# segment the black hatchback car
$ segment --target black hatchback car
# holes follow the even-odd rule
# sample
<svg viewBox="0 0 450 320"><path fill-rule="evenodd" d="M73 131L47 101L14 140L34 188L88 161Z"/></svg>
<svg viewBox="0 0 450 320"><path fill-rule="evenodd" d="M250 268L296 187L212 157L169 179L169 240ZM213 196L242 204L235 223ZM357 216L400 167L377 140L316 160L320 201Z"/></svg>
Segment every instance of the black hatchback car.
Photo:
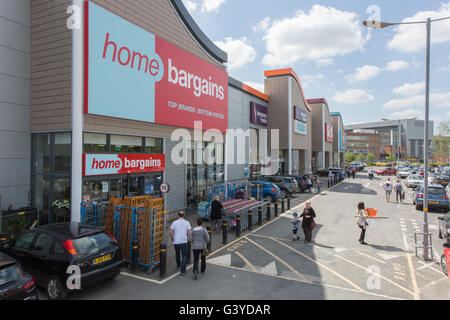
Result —
<svg viewBox="0 0 450 320"><path fill-rule="evenodd" d="M20 265L17 260L5 254L0 253L0 300L37 300L38 298L35 281L29 274L24 273Z"/></svg>
<svg viewBox="0 0 450 320"><path fill-rule="evenodd" d="M120 268L123 262L121 250L113 236L103 230L87 225L71 222L48 225L25 232L3 247L2 251L19 261L25 271L29 272L36 280L38 286L45 288L50 299L54 300L66 298L69 291L74 290L68 288L67 281L71 275L70 283L76 283L73 270L79 270L79 279L80 289L102 280L115 278L120 272Z"/></svg>

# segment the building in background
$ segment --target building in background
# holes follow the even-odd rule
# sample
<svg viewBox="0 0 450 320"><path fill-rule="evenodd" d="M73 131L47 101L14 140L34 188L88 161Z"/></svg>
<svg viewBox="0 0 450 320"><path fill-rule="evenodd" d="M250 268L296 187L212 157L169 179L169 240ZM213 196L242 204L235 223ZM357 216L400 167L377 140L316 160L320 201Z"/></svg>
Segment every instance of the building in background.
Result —
<svg viewBox="0 0 450 320"><path fill-rule="evenodd" d="M321 98L319 99L309 99L308 102L312 109L312 134L311 138L312 144L312 155L313 159L312 164L312 168L318 170L330 167L334 165L333 158L332 159L333 153L334 131L328 105L326 99Z"/></svg>
<svg viewBox="0 0 450 320"><path fill-rule="evenodd" d="M347 148L347 139L343 122L341 113L337 112L330 112L331 120L332 120L334 141L333 142L333 158L332 165L340 168L344 167L345 163L345 155Z"/></svg>
<svg viewBox="0 0 450 320"><path fill-rule="evenodd" d="M400 159L404 160L411 159L422 159L424 156L424 128L425 120L405 119L402 120L390 120L377 122L356 124L350 125L345 125L345 129L347 133L360 129L364 129L375 130L380 136L380 145L383 147L391 147L391 149L384 149L385 152L394 149L397 155L399 151L398 147L400 141L401 149L401 155ZM429 121L429 138L433 137L434 131L433 121ZM399 132L401 139L399 141Z"/></svg>
<svg viewBox="0 0 450 320"><path fill-rule="evenodd" d="M356 130L353 132L346 132L347 140L347 152L352 153L356 155L363 154L366 158L369 153L373 154L376 160L380 160L385 158L384 151L380 144L380 135L374 130Z"/></svg>

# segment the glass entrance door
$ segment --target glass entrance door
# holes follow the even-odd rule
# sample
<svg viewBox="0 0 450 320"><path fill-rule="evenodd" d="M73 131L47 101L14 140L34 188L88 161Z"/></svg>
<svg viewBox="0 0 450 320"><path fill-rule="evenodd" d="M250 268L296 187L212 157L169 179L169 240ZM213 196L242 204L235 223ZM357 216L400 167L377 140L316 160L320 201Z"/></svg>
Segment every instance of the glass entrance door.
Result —
<svg viewBox="0 0 450 320"><path fill-rule="evenodd" d="M193 167L188 167L187 170L187 209L191 209L196 207L198 202L197 180L197 169Z"/></svg>

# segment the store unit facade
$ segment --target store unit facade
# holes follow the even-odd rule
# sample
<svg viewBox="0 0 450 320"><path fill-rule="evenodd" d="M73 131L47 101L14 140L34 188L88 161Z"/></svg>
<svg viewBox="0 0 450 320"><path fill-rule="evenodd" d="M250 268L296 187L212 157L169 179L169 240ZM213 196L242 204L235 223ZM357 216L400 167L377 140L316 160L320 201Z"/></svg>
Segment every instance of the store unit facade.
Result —
<svg viewBox="0 0 450 320"><path fill-rule="evenodd" d="M305 98L299 78L293 69L281 69L275 70L265 71L265 93L269 95L269 129L274 129L279 130L279 174L290 175L301 174L311 170L311 162L312 150L311 146L312 124L312 119L311 108Z"/></svg>
<svg viewBox="0 0 450 320"><path fill-rule="evenodd" d="M171 187L167 197L167 209L171 212L189 207L193 201L200 201L206 195L206 185L224 181L224 167L223 160L206 165L195 161L197 151L204 148L209 141L203 139L203 131L214 128L224 133L228 125L228 78L225 65L227 55L206 38L187 12L181 1L173 0L142 1L132 0L122 3L104 0L85 1L84 48L84 87L82 124L83 154L82 159L72 157L72 117L71 112L72 84L72 32L66 27L67 9L71 1L33 3L31 7L32 32L31 69L31 96L30 129L32 136L32 204L39 209L42 224L70 220L70 213L55 206L55 201L71 200L71 171L74 161L82 161L84 168L81 179L82 197L78 200L106 201L115 196L142 195L159 195L159 184L165 180ZM185 145L184 151L191 153L181 165L171 156L179 150L180 143ZM184 140L172 138L176 129L183 130ZM195 133L194 124L196 120L202 121L201 134ZM72 203L75 210L81 203ZM216 146L223 151L223 143ZM52 13L43 16L44 11Z"/></svg>
<svg viewBox="0 0 450 320"><path fill-rule="evenodd" d="M332 112L330 114L332 122L333 128L333 137L334 135L333 144L333 158L332 165L341 168L345 167L345 153L347 148L346 143L346 138L345 129L343 124L342 115L338 112Z"/></svg>
<svg viewBox="0 0 450 320"><path fill-rule="evenodd" d="M331 167L333 164L333 147L334 135L332 122L327 101L322 98L320 99L309 99L308 101L312 109L312 144L313 162L312 160L313 170L318 170Z"/></svg>

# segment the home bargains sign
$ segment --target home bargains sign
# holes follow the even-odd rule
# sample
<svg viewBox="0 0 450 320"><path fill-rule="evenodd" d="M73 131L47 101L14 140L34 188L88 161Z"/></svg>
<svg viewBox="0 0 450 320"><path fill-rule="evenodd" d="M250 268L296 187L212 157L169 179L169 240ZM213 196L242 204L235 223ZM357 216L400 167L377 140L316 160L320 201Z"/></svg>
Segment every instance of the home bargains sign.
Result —
<svg viewBox="0 0 450 320"><path fill-rule="evenodd" d="M325 123L325 141L328 142L333 142L333 126L327 123Z"/></svg>
<svg viewBox="0 0 450 320"><path fill-rule="evenodd" d="M250 102L250 122L254 124L265 126L267 126L268 122L267 107L258 104L254 102Z"/></svg>
<svg viewBox="0 0 450 320"><path fill-rule="evenodd" d="M122 174L135 173L156 172L165 171L165 154L83 154L83 176L111 175Z"/></svg>
<svg viewBox="0 0 450 320"><path fill-rule="evenodd" d="M85 2L86 21L85 30L85 113L150 122L179 127L194 128L194 121L202 121L203 129L218 129L224 132L228 127L228 74L223 70L129 22L90 2Z"/></svg>
<svg viewBox="0 0 450 320"><path fill-rule="evenodd" d="M304 123L307 123L307 115L305 111L304 111L300 108L296 106L294 106L294 119L300 121Z"/></svg>

